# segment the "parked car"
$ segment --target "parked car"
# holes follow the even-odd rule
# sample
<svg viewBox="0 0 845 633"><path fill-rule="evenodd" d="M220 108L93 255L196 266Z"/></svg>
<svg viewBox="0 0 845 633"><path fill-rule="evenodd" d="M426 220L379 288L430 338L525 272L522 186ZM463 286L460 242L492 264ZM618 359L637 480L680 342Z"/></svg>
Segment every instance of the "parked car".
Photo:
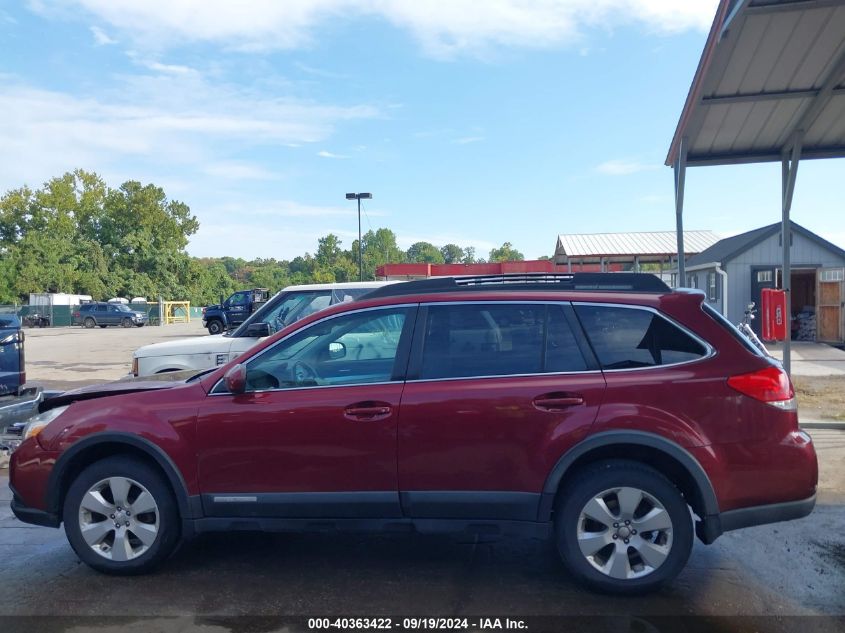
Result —
<svg viewBox="0 0 845 633"><path fill-rule="evenodd" d="M16 431L13 427L37 413L37 406L41 402L43 394L41 387L30 387L26 385L25 358L25 335L21 328L20 318L13 314L0 314L0 451L10 449L17 445Z"/></svg>
<svg viewBox="0 0 845 633"><path fill-rule="evenodd" d="M148 321L148 315L144 312L134 310L125 304L102 302L90 302L82 305L72 313L72 322L76 325L81 325L86 328L93 328L97 326L104 328L110 325L126 327L143 327Z"/></svg>
<svg viewBox="0 0 845 633"><path fill-rule="evenodd" d="M226 299L221 298L221 303L203 307L202 312L202 323L211 335L220 334L241 324L264 305L270 296L270 291L266 288L257 288L249 290L244 290L236 292Z"/></svg>
<svg viewBox="0 0 845 633"><path fill-rule="evenodd" d="M49 315L38 312L33 312L24 316L23 320L23 324L31 328L37 327L40 328L49 327L51 323Z"/></svg>
<svg viewBox="0 0 845 633"><path fill-rule="evenodd" d="M672 291L655 276L617 273L533 277L436 279L385 286L357 302L337 305L286 327L226 365L180 382L127 382L83 389L45 402L11 461L12 511L23 521L57 528L63 521L70 545L87 565L109 574L147 572L168 557L181 538L214 530L410 530L490 536L507 533L553 539L570 575L596 589L629 594L653 589L673 579L686 564L695 535L710 544L725 531L806 516L814 507L818 467L811 437L799 429L792 384L780 364L759 352L695 290Z"/></svg>
<svg viewBox="0 0 845 633"><path fill-rule="evenodd" d="M204 369L222 365L246 351L256 343L295 321L331 305L354 300L390 282L349 282L341 283L300 285L287 287L274 296L233 331L218 335L187 338L145 345L134 352L132 363L132 375L143 376L188 369Z"/></svg>
<svg viewBox="0 0 845 633"><path fill-rule="evenodd" d="M24 346L25 336L21 328L20 319L14 314L0 314L0 396L18 395L26 380Z"/></svg>

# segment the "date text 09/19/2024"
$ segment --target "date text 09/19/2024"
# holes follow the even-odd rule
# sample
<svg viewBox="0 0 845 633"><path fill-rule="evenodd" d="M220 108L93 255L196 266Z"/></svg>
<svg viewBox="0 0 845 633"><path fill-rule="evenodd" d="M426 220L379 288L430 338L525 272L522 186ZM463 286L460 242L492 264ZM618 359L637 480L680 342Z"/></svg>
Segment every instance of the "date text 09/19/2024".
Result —
<svg viewBox="0 0 845 633"><path fill-rule="evenodd" d="M309 618L307 624L308 630L368 630L465 630L469 629L480 630L524 630L528 628L525 620L506 618L471 618L410 617L399 619L384 617L367 618L362 616L351 618Z"/></svg>

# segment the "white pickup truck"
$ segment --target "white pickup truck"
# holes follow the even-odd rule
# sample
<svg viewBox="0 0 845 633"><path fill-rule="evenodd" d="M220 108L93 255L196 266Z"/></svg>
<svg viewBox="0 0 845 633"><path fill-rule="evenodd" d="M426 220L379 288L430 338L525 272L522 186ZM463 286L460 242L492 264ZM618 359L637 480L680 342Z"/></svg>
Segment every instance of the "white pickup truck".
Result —
<svg viewBox="0 0 845 633"><path fill-rule="evenodd" d="M288 325L315 312L337 303L355 300L377 288L392 282L356 282L289 286L278 293L233 331L222 334L194 337L146 345L133 353L132 372L133 376L146 376L165 372L192 369L202 370L224 364L241 354L261 340Z"/></svg>

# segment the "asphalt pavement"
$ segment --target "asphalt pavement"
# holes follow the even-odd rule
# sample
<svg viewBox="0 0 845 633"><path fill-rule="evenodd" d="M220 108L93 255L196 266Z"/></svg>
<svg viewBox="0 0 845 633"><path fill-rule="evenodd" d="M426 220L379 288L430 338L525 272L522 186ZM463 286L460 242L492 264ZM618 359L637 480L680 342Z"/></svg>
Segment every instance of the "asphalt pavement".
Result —
<svg viewBox="0 0 845 633"><path fill-rule="evenodd" d="M308 630L308 618L328 616L467 616L478 629L479 617L526 618L528 630L608 630L841 631L845 629L845 431L822 429L812 431L822 467L818 505L812 515L799 521L757 527L725 534L709 547L696 542L689 564L671 587L657 594L632 598L609 597L584 591L567 577L550 542L509 538L493 543L461 542L453 538L415 535L295 535L250 533L208 534L184 545L156 574L130 578L103 576L81 564L66 542L63 531L24 525L11 516L6 471L0 473L0 630L78 631L157 630L249 631ZM537 616L567 616L542 620Z"/></svg>

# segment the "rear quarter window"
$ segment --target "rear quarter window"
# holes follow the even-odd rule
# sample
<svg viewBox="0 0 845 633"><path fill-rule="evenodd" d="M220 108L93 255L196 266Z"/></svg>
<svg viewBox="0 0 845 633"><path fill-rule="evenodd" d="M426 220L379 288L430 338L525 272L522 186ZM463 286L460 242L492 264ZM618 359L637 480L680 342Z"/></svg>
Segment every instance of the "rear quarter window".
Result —
<svg viewBox="0 0 845 633"><path fill-rule="evenodd" d="M606 306L582 304L574 307L603 369L626 369L662 366L694 361L707 355L708 351L706 347L682 329L657 313L643 308Z"/></svg>

